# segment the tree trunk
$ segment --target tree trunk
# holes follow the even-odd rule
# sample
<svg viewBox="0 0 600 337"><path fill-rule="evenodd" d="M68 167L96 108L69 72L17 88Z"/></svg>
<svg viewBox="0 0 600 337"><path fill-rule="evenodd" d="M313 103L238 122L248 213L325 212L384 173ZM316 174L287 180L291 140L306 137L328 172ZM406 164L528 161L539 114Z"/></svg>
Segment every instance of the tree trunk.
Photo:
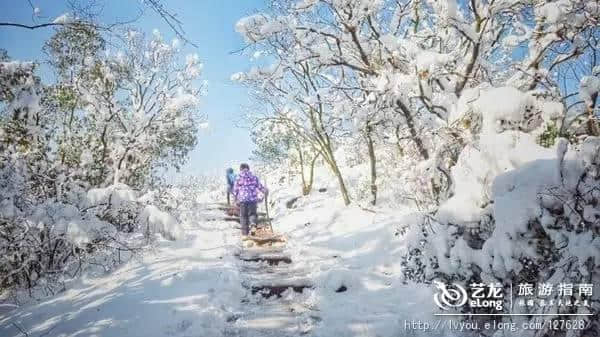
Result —
<svg viewBox="0 0 600 337"><path fill-rule="evenodd" d="M371 204L376 206L377 198L377 182L376 161L376 157L374 147L374 143L371 135L372 131L372 126L367 122L365 133L368 149L369 158L370 162L371 184L371 189L372 199Z"/></svg>
<svg viewBox="0 0 600 337"><path fill-rule="evenodd" d="M333 157L329 152L326 157L326 160L337 179L340 187L340 191L345 205L347 206L351 203L347 189L342 175L338 165L337 164L337 163Z"/></svg>
<svg viewBox="0 0 600 337"><path fill-rule="evenodd" d="M313 109L311 109L310 114L311 124L315 133L317 137L316 146L322 151L320 151L324 158L326 160L334 174L337 178L340 189L345 205L349 205L351 202L342 176L334 156L329 135L324 131L326 127L323 127L321 117L318 118L319 122L317 124L317 119L315 116L316 111Z"/></svg>
<svg viewBox="0 0 600 337"><path fill-rule="evenodd" d="M403 157L404 156L404 152L403 148L401 144L400 129L400 125L397 125L395 129L396 143L397 148L399 157Z"/></svg>
<svg viewBox="0 0 600 337"><path fill-rule="evenodd" d="M408 108L401 100L397 100L396 103L401 113L405 119L411 135L411 137L423 159L429 159L429 154L417 132L415 128L414 121L412 116Z"/></svg>
<svg viewBox="0 0 600 337"><path fill-rule="evenodd" d="M314 168L317 160L320 154L318 152L313 158L310 165L309 175L308 188L308 195L312 189L314 177Z"/></svg>
<svg viewBox="0 0 600 337"><path fill-rule="evenodd" d="M302 186L302 193L304 196L308 195L310 191L307 186L306 179L305 181L304 162L304 157L301 149L298 145L296 148L299 156L300 169L300 173Z"/></svg>
<svg viewBox="0 0 600 337"><path fill-rule="evenodd" d="M313 183L314 177L314 169L315 165L320 153L316 153L311 159L310 164L308 175L308 180L306 179L305 174L305 169L304 160L307 158L303 154L300 148L296 148L299 154L301 171L302 189L303 196L309 195L312 190Z"/></svg>
<svg viewBox="0 0 600 337"><path fill-rule="evenodd" d="M592 103L592 104L587 106L588 119L587 123L588 129L588 133L593 136L600 136L600 126L598 125L598 121L596 120L595 111L595 103L598 96L598 94L594 94L591 99Z"/></svg>

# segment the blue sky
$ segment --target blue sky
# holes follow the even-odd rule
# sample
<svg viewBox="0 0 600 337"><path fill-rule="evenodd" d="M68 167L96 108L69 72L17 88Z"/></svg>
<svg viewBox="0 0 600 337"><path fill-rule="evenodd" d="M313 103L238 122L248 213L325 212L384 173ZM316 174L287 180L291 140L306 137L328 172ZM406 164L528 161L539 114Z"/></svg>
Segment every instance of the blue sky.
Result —
<svg viewBox="0 0 600 337"><path fill-rule="evenodd" d="M204 64L203 79L208 81L207 95L202 99L202 110L207 114L210 128L200 132L197 146L191 154L188 164L182 169L185 174L214 173L223 171L226 166L235 165L247 160L253 148L248 132L235 126L244 107L250 103L245 89L233 83L229 79L232 73L244 70L252 66L248 56L229 53L242 47L244 42L234 29L235 23L242 17L253 13L265 7L265 0L170 0L164 2L182 21L188 38L196 44L199 48L187 47L184 52L197 52ZM0 48L5 48L13 59L28 60L42 60L44 56L41 50L43 43L54 33L52 28L29 30L18 28L0 27ZM0 5L0 21L32 24L32 8L26 0L4 1ZM133 18L140 4L140 0L124 0L116 1L106 0L106 5L103 11L103 21L114 22L115 18L126 19ZM65 1L49 0L32 0L33 4L41 9L41 15L48 18L36 19L40 23L49 21L65 12ZM159 29L165 38L171 38L175 36L160 18L150 11L146 11L144 16L134 25L149 33L155 28Z"/></svg>

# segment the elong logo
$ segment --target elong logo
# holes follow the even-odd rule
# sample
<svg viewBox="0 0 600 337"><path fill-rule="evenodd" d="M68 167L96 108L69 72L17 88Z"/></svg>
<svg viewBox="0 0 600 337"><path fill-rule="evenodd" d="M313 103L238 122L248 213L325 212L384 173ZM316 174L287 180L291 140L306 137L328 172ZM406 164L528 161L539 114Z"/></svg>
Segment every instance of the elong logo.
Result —
<svg viewBox="0 0 600 337"><path fill-rule="evenodd" d="M440 292L436 293L434 296L434 301L438 307L443 310L447 310L451 308L456 308L461 307L465 304L468 299L468 296L465 288L458 284L454 283L452 284L453 288L449 288L446 284L438 281L434 281L434 283Z"/></svg>
<svg viewBox="0 0 600 337"><path fill-rule="evenodd" d="M471 308L492 308L498 311L502 311L504 305L503 290L501 284L494 284L472 283L468 293L464 286L456 283L448 284L434 280L435 287L439 290L434 296L434 302L441 310L457 309L467 304Z"/></svg>

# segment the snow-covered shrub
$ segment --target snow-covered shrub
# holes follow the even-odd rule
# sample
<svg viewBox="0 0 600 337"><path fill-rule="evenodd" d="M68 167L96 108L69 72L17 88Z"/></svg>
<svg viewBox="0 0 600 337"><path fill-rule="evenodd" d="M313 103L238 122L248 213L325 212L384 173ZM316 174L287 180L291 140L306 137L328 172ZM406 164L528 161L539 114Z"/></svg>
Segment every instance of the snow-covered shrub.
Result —
<svg viewBox="0 0 600 337"><path fill-rule="evenodd" d="M129 232L133 232L136 228L136 219L139 212L139 206L137 202L137 193L128 186L124 184L117 184L102 188L96 188L90 189L87 193L87 207L94 210L99 218L112 224L120 231Z"/></svg>
<svg viewBox="0 0 600 337"><path fill-rule="evenodd" d="M154 233L159 233L164 237L171 240L181 239L183 236L183 229L176 219L171 215L158 209L155 205L147 205L139 215L138 218L139 223L143 230L146 236L148 236Z"/></svg>
<svg viewBox="0 0 600 337"><path fill-rule="evenodd" d="M99 219L109 224L118 231L128 233L143 233L147 238L157 233L170 240L176 240L182 238L183 231L179 221L171 213L176 213L180 207L179 201L184 199L178 189L167 186L154 186L161 191L150 190L140 196L139 192L124 184L117 184L102 188L90 189L87 193L86 211L93 213Z"/></svg>
<svg viewBox="0 0 600 337"><path fill-rule="evenodd" d="M180 166L186 159L187 153L195 145L197 128L201 118L197 110L202 90L196 84L202 68L197 56L180 57L178 48L157 34L148 40L140 33L129 31L123 40L122 51L107 50L103 34L90 25L74 24L60 27L46 45L50 65L56 72L55 83L45 83L35 74L36 64L30 62L10 61L3 55L0 64L0 291L41 286L51 292L60 288L63 279L73 276L91 264L110 269L126 255L120 253L138 251L146 242L141 234L159 233L170 239L181 238L181 228L177 219L167 212L177 208L177 204L139 198L156 186L154 172Z"/></svg>
<svg viewBox="0 0 600 337"><path fill-rule="evenodd" d="M401 234L410 237L405 260L405 274L407 278L422 281L442 280L467 284L482 282L502 284L507 290L512 285L525 282L534 284L549 283L585 283L594 284L600 282L598 261L600 257L600 170L600 138L590 136L580 144L570 145L564 138L548 149L539 145L536 138L548 113L548 101L512 88L497 88L482 92L479 99L473 102L473 109L483 117L481 130L460 154L456 166L452 167L453 194L435 213L416 216L411 219L412 227L403 227ZM560 307L556 313L598 313L600 306L597 293L592 297L573 295L572 300L589 299L590 307ZM535 306L516 309L528 314L544 312L545 308ZM596 331L598 322L592 320L587 331ZM504 105L492 104L497 97L502 97Z"/></svg>

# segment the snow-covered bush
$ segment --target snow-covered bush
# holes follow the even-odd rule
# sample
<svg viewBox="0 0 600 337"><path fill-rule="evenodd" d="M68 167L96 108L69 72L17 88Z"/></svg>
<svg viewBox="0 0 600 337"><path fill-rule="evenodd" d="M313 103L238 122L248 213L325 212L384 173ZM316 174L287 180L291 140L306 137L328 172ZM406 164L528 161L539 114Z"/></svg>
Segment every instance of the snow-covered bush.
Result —
<svg viewBox="0 0 600 337"><path fill-rule="evenodd" d="M171 215L158 209L155 205L147 205L139 215L139 224L143 229L145 234L148 236L153 233L159 233L164 237L171 240L181 239L183 236L183 229L176 219Z"/></svg>
<svg viewBox="0 0 600 337"><path fill-rule="evenodd" d="M76 274L90 264L101 265L107 269L120 262L127 252L138 251L146 242L141 234L159 234L169 239L181 238L181 226L175 216L169 213L178 207L171 202L145 197L147 192L162 186L155 177L156 172L181 165L196 142L196 131L201 118L197 110L202 89L196 84L203 67L195 54L182 59L176 44L166 42L158 32L148 39L138 32L127 31L119 52L110 50L104 42L105 36L92 25L73 23L59 28L46 44L49 64L56 73L55 83L45 83L36 75L36 63L9 60L4 55L0 64L0 291L41 286L51 292L61 288L61 281Z"/></svg>
<svg viewBox="0 0 600 337"><path fill-rule="evenodd" d="M128 186L124 184L118 184L109 186L105 188L94 188L89 190L86 196L88 209L95 211L99 218L112 224L120 231L129 232L133 232L136 228L136 220L139 206L137 202L137 193Z"/></svg>
<svg viewBox="0 0 600 337"><path fill-rule="evenodd" d="M472 283L500 283L506 288L524 282L535 284L583 283L594 284L600 282L598 260L600 256L600 202L600 138L589 136L579 144L569 145L567 140L561 138L553 147L547 148L538 145L536 135L543 131L544 121L560 119L560 111L550 109L552 102L530 93L507 87L483 90L468 110L483 117L480 132L471 135L472 141L461 151L456 165L452 168L453 194L435 213L415 215L405 220L401 233L411 238L406 251L405 274L407 278L419 281L443 280L447 282ZM599 313L598 295L584 297L574 294L572 301L588 299L589 307L559 307L557 314ZM545 307L519 307L522 313L549 313ZM597 331L599 322L592 320L587 331ZM504 104L492 104L501 96Z"/></svg>

